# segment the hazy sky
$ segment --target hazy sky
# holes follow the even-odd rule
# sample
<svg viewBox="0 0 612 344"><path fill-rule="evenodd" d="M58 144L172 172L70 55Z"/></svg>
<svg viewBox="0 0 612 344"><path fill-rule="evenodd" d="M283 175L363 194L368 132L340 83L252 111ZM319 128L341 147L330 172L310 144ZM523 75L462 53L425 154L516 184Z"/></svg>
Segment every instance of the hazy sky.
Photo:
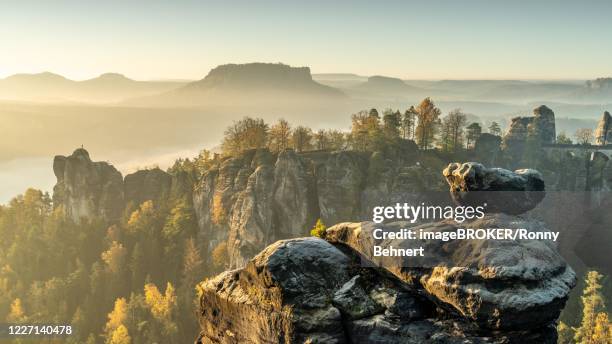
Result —
<svg viewBox="0 0 612 344"><path fill-rule="evenodd" d="M410 78L526 78L583 79L612 75L612 19L612 1L511 0L505 1L431 1L341 1L337 0L267 1L238 1L120 0L71 1L61 0L0 0L0 78L19 72L51 71L76 79L88 78L109 71L122 73L137 79L178 78L196 79L205 76L209 70L219 64L253 62L280 62L297 66L310 66L313 72L351 72L366 75L379 74Z"/></svg>

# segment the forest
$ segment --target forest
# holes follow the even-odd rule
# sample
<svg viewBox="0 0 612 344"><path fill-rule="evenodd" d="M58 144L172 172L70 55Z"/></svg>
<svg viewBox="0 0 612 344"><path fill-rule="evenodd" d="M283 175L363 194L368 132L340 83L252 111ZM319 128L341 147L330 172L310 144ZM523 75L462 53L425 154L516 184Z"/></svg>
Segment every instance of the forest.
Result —
<svg viewBox="0 0 612 344"><path fill-rule="evenodd" d="M76 221L65 216L61 205L55 204L51 195L35 189L29 189L0 208L0 319L9 323L72 324L76 332L73 336L44 339L46 343L127 344L164 343L191 343L198 332L197 316L198 282L226 269L227 263L227 248L224 242L209 250L208 239L200 237L192 196L189 192L165 195L161 198L127 205L119 221L112 223L99 219L83 219ZM490 158L490 150L480 151L476 143L486 134L499 144L502 134L499 123L468 122L469 115L457 108L444 115L429 97L404 111L387 109L380 112L376 109L365 110L352 115L348 131L317 129L293 125L282 119L271 125L259 118L245 117L226 128L220 152L204 150L196 157L179 159L166 171L171 175L183 174L193 186L211 167L251 150L264 149L276 154L290 148L298 153L345 150L368 153L380 152L383 158L391 159L406 150L417 149L427 164L428 159L445 162L475 158ZM609 277L591 270L580 285L582 296L579 309L563 318L559 325L559 343L612 343L612 330L606 305L612 302ZM532 140L519 163L544 170L556 167L540 153L538 140ZM578 143L589 143L593 136L586 129L576 133L575 138ZM496 163L508 166L516 158L500 155ZM572 143L571 139L563 132L557 136L557 143ZM325 226L320 220L312 223L314 235ZM303 228L305 236L312 228Z"/></svg>

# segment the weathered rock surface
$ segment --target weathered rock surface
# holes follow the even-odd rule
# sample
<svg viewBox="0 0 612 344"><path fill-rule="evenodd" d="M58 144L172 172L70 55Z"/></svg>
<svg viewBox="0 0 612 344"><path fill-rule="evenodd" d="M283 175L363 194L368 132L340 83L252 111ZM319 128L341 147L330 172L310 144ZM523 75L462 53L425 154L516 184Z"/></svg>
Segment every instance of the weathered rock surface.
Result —
<svg viewBox="0 0 612 344"><path fill-rule="evenodd" d="M133 202L133 204L137 206L148 200L157 200L169 195L172 183L172 176L158 168L153 168L155 169L140 170L134 173L126 175L124 180L125 196L126 202Z"/></svg>
<svg viewBox="0 0 612 344"><path fill-rule="evenodd" d="M517 170L513 172L502 168L487 168L481 164L474 162L452 163L442 172L450 188L451 194L456 203L463 205L480 206L486 204L486 212L502 212L510 214L520 214L532 209L544 198L544 179L538 171L530 169Z"/></svg>
<svg viewBox="0 0 612 344"><path fill-rule="evenodd" d="M447 309L457 312L482 328L495 329L523 329L546 326L557 319L575 282L575 274L559 254L553 242L542 240L453 240L445 242L434 240L375 240L371 232L376 228L383 228L389 232L412 226L406 222L397 222L380 226L369 222L339 224L327 229L326 239L333 243L346 245L358 252L367 262L384 267L400 279L413 286L424 290ZM417 226L425 232L440 232L453 231L459 228L525 228L532 232L548 232L542 222L501 214L492 214L480 219L465 222L459 225L452 221L444 221ZM400 248L411 248L422 246L426 253L425 257L374 257L373 245Z"/></svg>
<svg viewBox="0 0 612 344"><path fill-rule="evenodd" d="M595 138L595 145L603 145L612 144L612 117L609 112L605 111L601 119L598 123L597 127L594 134Z"/></svg>
<svg viewBox="0 0 612 344"><path fill-rule="evenodd" d="M196 343L422 343L556 343L556 332L553 325L545 321L524 322L526 326L519 330L509 329L491 330L482 326L469 315L444 310L446 302L411 283L406 283L383 268L363 268L356 252L344 245L336 246L317 238L302 238L276 242L247 263L245 268L226 272L201 284L202 289L200 318L201 332ZM467 290L470 281L454 280Z"/></svg>
<svg viewBox="0 0 612 344"><path fill-rule="evenodd" d="M533 110L533 116L527 117L518 117L512 118L509 129L504 136L502 147L505 152L515 160L521 157L524 151L526 142L531 138L540 144L550 144L555 143L556 137L555 119L554 112L546 106L542 105Z"/></svg>
<svg viewBox="0 0 612 344"><path fill-rule="evenodd" d="M501 152L501 137L499 136L488 133L482 133L478 138L475 143L474 147L474 151L479 161L480 161L486 164L496 164L498 158Z"/></svg>
<svg viewBox="0 0 612 344"><path fill-rule="evenodd" d="M105 162L93 162L85 149L76 149L71 156L55 156L53 166L54 173L57 179L57 183L54 187L53 201L56 207L62 206L65 214L75 222L79 222L83 219L99 218L105 220L113 220L118 219L122 212L124 203L123 183L122 174L111 165Z"/></svg>
<svg viewBox="0 0 612 344"><path fill-rule="evenodd" d="M142 170L127 175L124 179L120 172L107 162L93 162L85 149L79 148L70 156L55 156L53 169L57 179L53 198L55 207L62 207L65 215L77 223L84 219L91 220L96 219L112 223L119 220L128 204L133 208L150 199L155 204L161 203L162 199L175 198L191 199L195 177L184 171L180 171L172 175L158 168Z"/></svg>
<svg viewBox="0 0 612 344"><path fill-rule="evenodd" d="M419 196L424 185L442 190L443 186L438 171L430 171L417 164L416 148L407 143L402 155L403 159L391 160L381 158L382 154L341 151L335 152L314 152L299 154L291 150L273 154L266 149L249 151L237 157L224 160L204 173L194 191L193 200L201 235L210 241L210 249L225 241L229 250L229 266L233 268L241 266L263 248L274 241L307 235L309 230L320 217L324 223L334 223L370 217L372 206L399 201L410 195Z"/></svg>

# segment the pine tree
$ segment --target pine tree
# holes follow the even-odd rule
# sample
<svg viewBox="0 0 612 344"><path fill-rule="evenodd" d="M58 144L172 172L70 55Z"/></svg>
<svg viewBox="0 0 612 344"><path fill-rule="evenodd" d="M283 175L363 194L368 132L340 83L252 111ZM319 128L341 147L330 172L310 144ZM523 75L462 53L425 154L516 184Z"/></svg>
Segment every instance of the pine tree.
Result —
<svg viewBox="0 0 612 344"><path fill-rule="evenodd" d="M501 136L501 129L498 123L494 121L489 125L488 129L490 134L498 136Z"/></svg>

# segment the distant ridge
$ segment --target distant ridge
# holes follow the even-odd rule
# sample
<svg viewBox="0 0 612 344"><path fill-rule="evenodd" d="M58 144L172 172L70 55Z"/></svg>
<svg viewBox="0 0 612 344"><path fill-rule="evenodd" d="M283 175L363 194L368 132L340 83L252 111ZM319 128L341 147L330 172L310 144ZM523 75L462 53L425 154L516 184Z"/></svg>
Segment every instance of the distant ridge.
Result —
<svg viewBox="0 0 612 344"><path fill-rule="evenodd" d="M182 86L186 82L158 81L137 81L117 73L106 73L91 79L79 81L72 80L60 75L48 72L29 74L24 73L12 75L0 80L0 99L9 100L44 102L85 102L102 103L117 102L128 98L155 94Z"/></svg>

